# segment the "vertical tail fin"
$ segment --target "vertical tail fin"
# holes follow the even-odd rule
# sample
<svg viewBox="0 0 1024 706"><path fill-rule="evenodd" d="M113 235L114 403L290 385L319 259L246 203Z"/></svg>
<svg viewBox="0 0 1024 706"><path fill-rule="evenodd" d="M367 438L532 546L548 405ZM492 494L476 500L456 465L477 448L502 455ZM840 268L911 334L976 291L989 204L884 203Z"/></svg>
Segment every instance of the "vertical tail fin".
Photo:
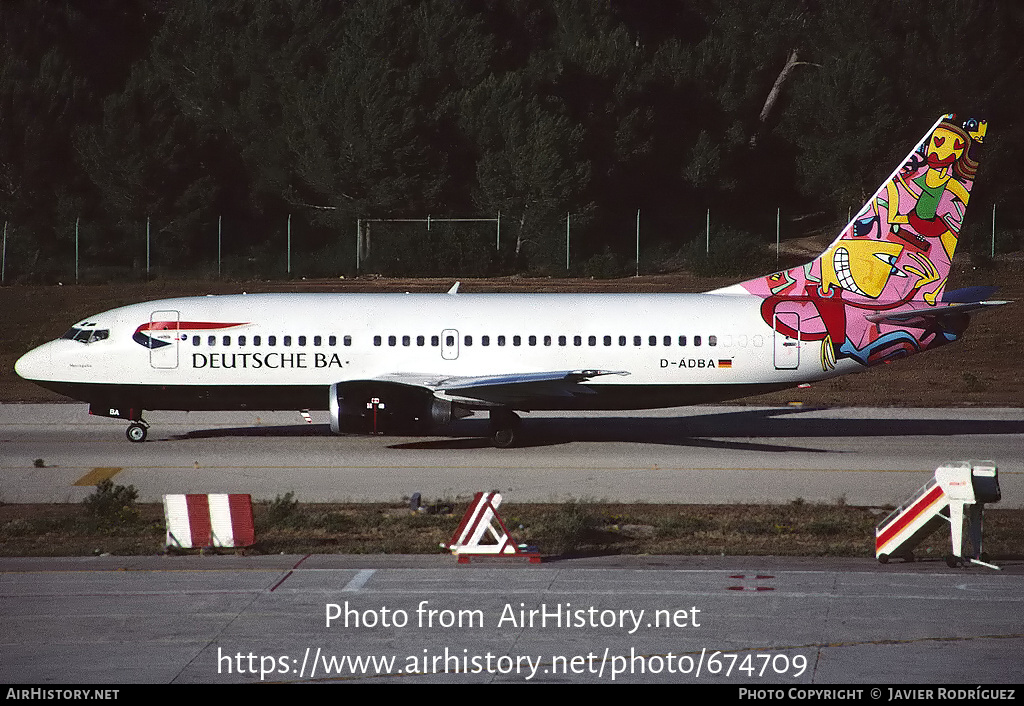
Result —
<svg viewBox="0 0 1024 706"><path fill-rule="evenodd" d="M939 306L978 166L978 152L986 134L987 122L974 119L958 122L952 114L941 117L819 258L806 265L745 282L726 291L744 291L765 298L762 313L767 324L774 325L777 310L801 311L801 341L822 340L834 343L834 352L822 351L822 368L829 369L838 357L850 357L866 365L912 353L956 337L933 328L889 330L867 320L870 315L877 321L879 312Z"/></svg>

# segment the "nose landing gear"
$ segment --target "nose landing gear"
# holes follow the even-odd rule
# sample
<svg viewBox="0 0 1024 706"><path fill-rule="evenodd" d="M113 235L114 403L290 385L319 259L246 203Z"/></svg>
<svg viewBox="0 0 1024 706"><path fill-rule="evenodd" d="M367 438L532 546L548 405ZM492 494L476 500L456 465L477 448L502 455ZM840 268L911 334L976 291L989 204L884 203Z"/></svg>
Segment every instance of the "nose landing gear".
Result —
<svg viewBox="0 0 1024 706"><path fill-rule="evenodd" d="M143 409L129 405L125 407L118 403L91 402L88 414L97 416L124 419L130 422L126 430L126 437L130 442L139 443L147 439L149 424L141 416Z"/></svg>
<svg viewBox="0 0 1024 706"><path fill-rule="evenodd" d="M149 424L140 419L130 424L126 430L126 436L129 441L133 442L140 443L146 440L148 433Z"/></svg>

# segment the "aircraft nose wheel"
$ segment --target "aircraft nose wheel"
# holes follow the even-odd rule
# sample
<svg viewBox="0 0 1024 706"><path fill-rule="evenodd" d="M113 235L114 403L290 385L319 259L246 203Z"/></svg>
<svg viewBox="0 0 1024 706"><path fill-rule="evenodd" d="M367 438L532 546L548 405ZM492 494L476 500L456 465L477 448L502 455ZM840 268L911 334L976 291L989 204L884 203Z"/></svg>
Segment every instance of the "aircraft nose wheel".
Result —
<svg viewBox="0 0 1024 706"><path fill-rule="evenodd" d="M129 441L139 443L146 440L148 433L148 426L143 423L136 422L129 425L126 430L126 436Z"/></svg>

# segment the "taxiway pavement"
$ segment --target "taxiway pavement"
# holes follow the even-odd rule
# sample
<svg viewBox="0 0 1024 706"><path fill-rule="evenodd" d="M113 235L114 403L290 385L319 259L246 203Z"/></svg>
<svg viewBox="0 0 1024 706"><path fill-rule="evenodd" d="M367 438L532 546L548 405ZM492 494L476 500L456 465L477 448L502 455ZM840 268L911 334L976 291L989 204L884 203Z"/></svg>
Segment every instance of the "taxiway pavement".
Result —
<svg viewBox="0 0 1024 706"><path fill-rule="evenodd" d="M945 460L992 459L999 465L1003 495L1002 508L1024 508L1024 409L822 409L706 406L638 412L531 414L524 417L525 445L510 449L492 449L485 438L486 419L463 420L430 437L336 437L328 431L326 413L313 413L313 424L304 424L296 412L195 413L151 412L149 441L139 444L126 441L123 421L88 416L85 405L0 404L0 502L57 502L82 500L104 477L140 490L140 501L156 502L166 493L237 492L268 500L292 490L302 502L394 501L419 491L425 499L466 496L478 490L497 489L516 502L552 502L573 499L632 502L733 503L838 502L860 505L895 505L909 497Z"/></svg>
<svg viewBox="0 0 1024 706"><path fill-rule="evenodd" d="M937 561L881 566L867 559L797 559L702 557L624 557L572 560L541 564L455 564L453 557L313 556L104 557L65 559L0 559L0 682L30 684L337 682L461 683L478 682L718 683L792 689L831 684L869 683L883 690L878 700L889 700L888 688L922 683L969 687L1019 682L1024 666L1024 564L1006 565L1001 573L978 567L952 570Z"/></svg>

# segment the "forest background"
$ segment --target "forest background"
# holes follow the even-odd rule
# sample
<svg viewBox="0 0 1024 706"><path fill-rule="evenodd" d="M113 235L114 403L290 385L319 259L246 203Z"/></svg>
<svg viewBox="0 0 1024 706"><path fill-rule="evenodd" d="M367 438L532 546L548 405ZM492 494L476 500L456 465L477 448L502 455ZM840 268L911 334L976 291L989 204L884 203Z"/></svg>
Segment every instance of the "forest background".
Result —
<svg viewBox="0 0 1024 706"><path fill-rule="evenodd" d="M985 154L963 238L974 253L1017 250L1024 239L1024 122L1024 3L974 0L819 1L815 0L350 0L344 3L297 0L4 0L0 3L0 218L4 226L3 283L68 281L71 276L93 281L160 276L316 277L354 274L357 234L361 234L360 271L396 275L578 274L604 276L632 273L639 222L644 272L660 271L705 256L707 223L713 250L754 265L781 231L783 239L838 230L937 118L950 111L990 120ZM498 218L501 224L438 222L445 217ZM433 223L368 223L367 219L428 218ZM567 222L571 222L571 261L566 254Z"/></svg>

